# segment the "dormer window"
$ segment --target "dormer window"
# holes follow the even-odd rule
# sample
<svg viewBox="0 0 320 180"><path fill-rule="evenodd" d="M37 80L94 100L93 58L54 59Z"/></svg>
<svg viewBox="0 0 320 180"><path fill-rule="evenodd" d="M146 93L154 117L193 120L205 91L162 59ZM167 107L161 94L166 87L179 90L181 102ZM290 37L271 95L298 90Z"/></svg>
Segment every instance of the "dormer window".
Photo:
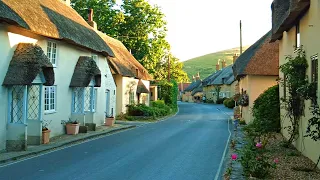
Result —
<svg viewBox="0 0 320 180"><path fill-rule="evenodd" d="M296 26L296 45L295 43L297 49L298 48L299 48L301 44L300 35L300 27L299 22Z"/></svg>

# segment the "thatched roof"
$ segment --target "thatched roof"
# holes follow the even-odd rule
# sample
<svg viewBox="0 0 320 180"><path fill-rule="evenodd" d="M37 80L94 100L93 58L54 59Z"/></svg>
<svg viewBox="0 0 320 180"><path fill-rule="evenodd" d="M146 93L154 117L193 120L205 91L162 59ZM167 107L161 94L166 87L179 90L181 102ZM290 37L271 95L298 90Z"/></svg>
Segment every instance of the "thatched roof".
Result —
<svg viewBox="0 0 320 180"><path fill-rule="evenodd" d="M71 80L70 87L87 87L90 83L90 81L94 78L95 83L95 87L100 87L101 85L101 72L95 62L92 58L93 57L84 56L80 56L77 63Z"/></svg>
<svg viewBox="0 0 320 180"><path fill-rule="evenodd" d="M108 62L112 72L115 74L119 74L123 76L130 77L134 77L140 79L148 80L152 80L153 79L146 69L139 63L123 44L123 43L116 39L110 37L100 32L98 34L100 35L112 50L116 56L112 58L108 58Z"/></svg>
<svg viewBox="0 0 320 180"><path fill-rule="evenodd" d="M232 80L232 76L234 77L232 68L232 65L230 65L222 69L218 75L207 84L208 85L220 85L227 84L229 83L232 84L233 82ZM233 77L233 81L235 79ZM230 80L231 80L232 82L230 83ZM229 82L226 81L228 81L229 79Z"/></svg>
<svg viewBox="0 0 320 180"><path fill-rule="evenodd" d="M274 0L271 7L272 9L272 35L271 42L273 42L282 38L283 32L288 30L294 26L295 26L301 16L309 9L310 5L310 0Z"/></svg>
<svg viewBox="0 0 320 180"><path fill-rule="evenodd" d="M137 86L137 90L136 93L138 94L145 93L149 93L149 91L146 87L144 83L143 83L141 79L140 79Z"/></svg>
<svg viewBox="0 0 320 180"><path fill-rule="evenodd" d="M63 40L81 47L87 48L106 55L115 56L109 47L99 36L95 31L76 11L59 0L11 0L2 0L0 3L0 22L6 22L13 25L18 26L37 34L50 38Z"/></svg>
<svg viewBox="0 0 320 180"><path fill-rule="evenodd" d="M30 43L19 43L10 62L8 70L4 80L3 85L31 85L34 80L38 74L42 72L46 81L44 84L49 86L54 84L54 72L53 67L49 60L40 46Z"/></svg>
<svg viewBox="0 0 320 180"><path fill-rule="evenodd" d="M203 92L203 87L201 84L200 86L194 89L191 94L193 97L196 93L200 92Z"/></svg>
<svg viewBox="0 0 320 180"><path fill-rule="evenodd" d="M220 71L217 71L210 75L208 77L203 80L202 84L203 86L207 86L211 84L222 72L222 70L218 70Z"/></svg>
<svg viewBox="0 0 320 180"><path fill-rule="evenodd" d="M185 91L190 91L190 92L194 90L196 88L200 86L202 82L201 80L197 80L193 82L183 91L187 92Z"/></svg>
<svg viewBox="0 0 320 180"><path fill-rule="evenodd" d="M271 31L266 34L255 43L251 46L242 54L241 54L233 65L233 72L236 79L238 79L243 76L248 75L264 75L268 76L273 75L279 75L279 46L278 42L270 43L271 35Z"/></svg>

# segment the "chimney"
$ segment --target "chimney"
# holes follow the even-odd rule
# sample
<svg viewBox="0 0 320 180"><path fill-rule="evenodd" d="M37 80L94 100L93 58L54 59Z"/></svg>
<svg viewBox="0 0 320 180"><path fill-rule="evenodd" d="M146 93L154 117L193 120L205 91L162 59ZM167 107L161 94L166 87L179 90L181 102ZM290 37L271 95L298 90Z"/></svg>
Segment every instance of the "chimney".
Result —
<svg viewBox="0 0 320 180"><path fill-rule="evenodd" d="M225 68L226 66L226 61L224 59L222 62L222 68Z"/></svg>
<svg viewBox="0 0 320 180"><path fill-rule="evenodd" d="M200 75L198 71L196 78L196 80L200 80Z"/></svg>
<svg viewBox="0 0 320 180"><path fill-rule="evenodd" d="M181 83L181 92L185 91L184 90L184 83Z"/></svg>
<svg viewBox="0 0 320 180"><path fill-rule="evenodd" d="M193 80L194 81L195 81L195 77L194 74L192 78Z"/></svg>
<svg viewBox="0 0 320 180"><path fill-rule="evenodd" d="M234 54L233 58L233 62L234 64L239 56L236 54Z"/></svg>
<svg viewBox="0 0 320 180"><path fill-rule="evenodd" d="M70 6L70 1L72 0L61 0L63 3L69 6Z"/></svg>
<svg viewBox="0 0 320 180"><path fill-rule="evenodd" d="M220 69L220 59L219 59L216 65L216 71L219 71Z"/></svg>
<svg viewBox="0 0 320 180"><path fill-rule="evenodd" d="M96 22L93 21L93 9L88 9L88 24L96 30L97 30L97 26Z"/></svg>

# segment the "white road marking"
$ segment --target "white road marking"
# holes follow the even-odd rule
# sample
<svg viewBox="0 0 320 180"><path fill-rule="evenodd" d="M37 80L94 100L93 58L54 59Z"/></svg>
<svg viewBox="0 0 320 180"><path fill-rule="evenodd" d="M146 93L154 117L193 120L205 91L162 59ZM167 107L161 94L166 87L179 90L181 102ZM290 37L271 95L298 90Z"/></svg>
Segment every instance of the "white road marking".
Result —
<svg viewBox="0 0 320 180"><path fill-rule="evenodd" d="M228 129L229 135L224 151L220 162L219 167L218 169L215 177L214 180L218 180L221 173L222 168L225 156L226 156L227 151L231 136L230 125L229 126L230 122L229 124L230 118L231 117L224 112L217 108L219 111L228 116Z"/></svg>

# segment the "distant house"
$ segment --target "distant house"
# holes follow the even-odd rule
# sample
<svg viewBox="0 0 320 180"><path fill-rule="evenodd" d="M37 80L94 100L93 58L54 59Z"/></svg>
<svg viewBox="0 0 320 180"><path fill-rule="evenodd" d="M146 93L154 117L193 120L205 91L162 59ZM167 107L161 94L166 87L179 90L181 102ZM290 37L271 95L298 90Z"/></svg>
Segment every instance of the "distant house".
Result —
<svg viewBox="0 0 320 180"><path fill-rule="evenodd" d="M319 76L318 59L320 51L318 43L320 38L318 28L320 24L320 18L319 14L320 10L320 2L316 0L306 0L302 1L292 0L283 1L279 0L274 0L272 4L272 35L271 40L272 42L276 41L279 46L279 65L283 64L288 61L285 59L287 55L294 55L294 51L302 45L305 53L308 64L307 74L309 82L313 82L317 84L317 95L318 97L317 102L319 105L319 82L318 80ZM306 108L300 124L301 128L298 139L292 144L306 156L316 163L319 155L320 143L314 141L308 137L304 137L306 128L308 127L308 121L313 115L308 111L311 104L310 100L305 102ZM280 98L286 98L288 90L287 86L284 84L280 84ZM289 120L284 116L286 113L284 109L280 110L282 123L286 126L290 124ZM284 136L288 138L287 129L283 129L282 132ZM284 78L283 73L279 72L282 79ZM318 166L320 169L320 162Z"/></svg>
<svg viewBox="0 0 320 180"><path fill-rule="evenodd" d="M148 72L134 57L123 44L123 43L116 39L110 37L100 32L99 34L111 48L115 55L115 57L109 57L108 60L109 65L111 68L113 77L115 80L117 87L116 89L117 99L116 115L127 112L127 105L141 103L145 104L149 106L150 98L150 82L153 78ZM152 92L155 93L156 86L152 86Z"/></svg>
<svg viewBox="0 0 320 180"><path fill-rule="evenodd" d="M216 102L218 99L227 98L233 97L235 93L235 86L236 84L235 79L233 74L232 65L230 65L226 67L222 66L223 67L220 71L218 67L220 65L219 64L217 64L217 71L209 76L203 80L202 84L204 88L203 89L205 97L206 95L207 102Z"/></svg>
<svg viewBox="0 0 320 180"><path fill-rule="evenodd" d="M251 46L242 54L238 57L233 66L234 75L239 84L240 93L249 101L241 106L241 112L243 117L247 123L252 121L252 115L251 111L254 102L257 97L266 90L270 87L276 85L279 73L278 69L279 65L279 46L278 42L272 43L268 43L271 39L271 30L267 33Z"/></svg>
<svg viewBox="0 0 320 180"><path fill-rule="evenodd" d="M201 81L199 73L198 73L196 77L193 77L193 81L184 91L182 95L182 101L185 102L197 102L201 101L202 95L202 81Z"/></svg>
<svg viewBox="0 0 320 180"><path fill-rule="evenodd" d="M179 91L178 100L181 100L182 102L182 95L184 91L191 83L179 83L178 86Z"/></svg>
<svg viewBox="0 0 320 180"><path fill-rule="evenodd" d="M51 121L48 127L51 131L51 137L64 134L65 130L63 123L69 119L78 120L81 124L90 123L103 124L105 119L105 112L115 108L115 103L112 99L113 93L108 95L107 90L116 89L106 57L115 56L111 49L97 33L92 18L92 12L89 16L89 22L87 23L77 12L70 7L69 1L51 0L42 1L38 0L26 0L17 2L13 0L1 0L0 5L0 68L0 80L2 84L0 88L0 116L0 151L5 149L9 151L26 150L28 145L40 145L42 135L41 130L44 121ZM92 23L93 27L88 24Z"/></svg>

